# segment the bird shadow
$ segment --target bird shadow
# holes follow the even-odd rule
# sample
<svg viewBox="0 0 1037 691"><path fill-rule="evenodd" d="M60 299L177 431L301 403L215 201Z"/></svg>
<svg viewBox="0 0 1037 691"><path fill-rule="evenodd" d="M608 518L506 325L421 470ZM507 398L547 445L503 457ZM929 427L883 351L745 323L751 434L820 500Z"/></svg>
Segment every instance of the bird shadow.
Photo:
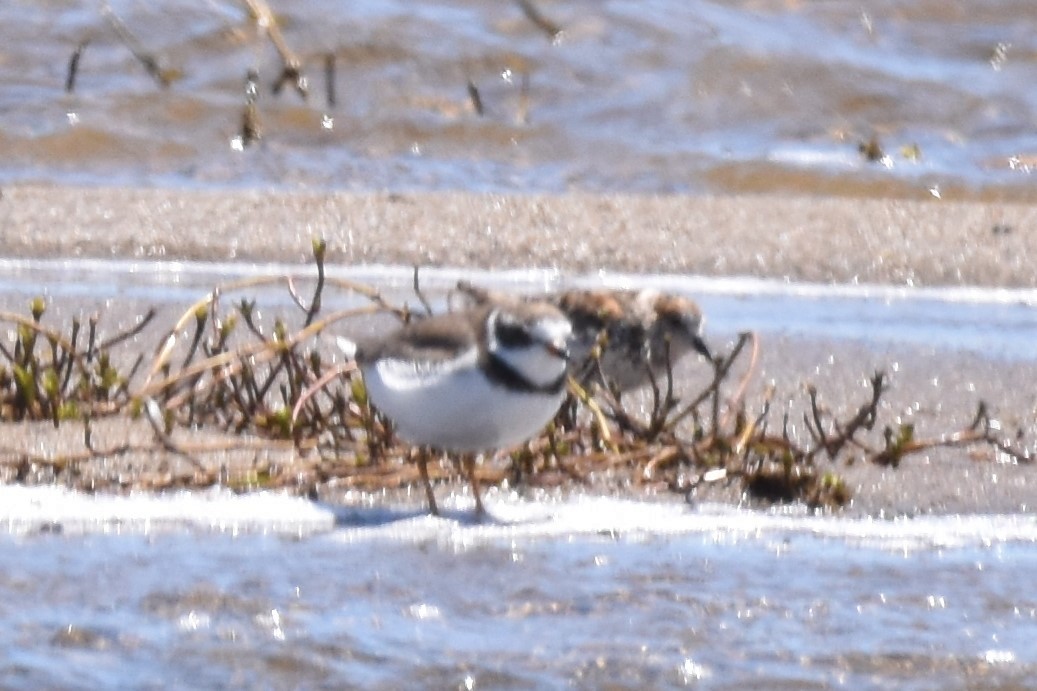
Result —
<svg viewBox="0 0 1037 691"><path fill-rule="evenodd" d="M334 517L334 526L338 528L374 528L421 519L449 522L465 527L510 525L512 522L494 516L490 511L480 514L473 508L440 508L438 516L433 514L424 508L399 508L376 506L344 506L317 502L324 508L330 511Z"/></svg>

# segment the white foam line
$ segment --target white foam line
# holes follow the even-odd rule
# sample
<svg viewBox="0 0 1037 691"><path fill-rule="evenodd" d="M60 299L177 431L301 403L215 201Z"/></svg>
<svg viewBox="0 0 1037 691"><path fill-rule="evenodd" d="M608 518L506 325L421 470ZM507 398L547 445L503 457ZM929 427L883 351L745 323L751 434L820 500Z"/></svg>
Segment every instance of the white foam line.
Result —
<svg viewBox="0 0 1037 691"><path fill-rule="evenodd" d="M554 503L507 502L487 504L495 520L487 524L467 524L449 513L445 517L417 516L375 526L345 527L334 534L335 539L346 541L438 542L461 546L506 540L601 536L622 539L641 539L655 536L700 535L712 543L727 544L803 535L850 542L863 547L900 551L973 546L983 547L1014 542L1037 543L1037 515L957 515L895 519L847 518L746 510L723 506L696 508L680 503L663 503L585 496Z"/></svg>
<svg viewBox="0 0 1037 691"><path fill-rule="evenodd" d="M547 290L564 286L632 288L644 286L687 293L742 296L779 296L817 299L922 300L952 303L1037 305L1037 289L969 286L924 287L902 285L858 283L838 284L796 282L780 279L765 279L743 276L718 277L668 274L637 274L605 271L581 275L566 275L555 269L536 268L501 270L485 270L455 267L428 267L419 269L423 284L432 287L450 287L459 279L520 290ZM143 277L146 281L157 282L197 277L225 276L229 278L289 275L302 278L314 276L313 266L305 264L227 262L197 262L79 259L0 259L0 270L67 272L71 269L87 272L116 273ZM327 275L401 287L410 287L414 268L394 265L367 264L352 266L327 265Z"/></svg>
<svg viewBox="0 0 1037 691"><path fill-rule="evenodd" d="M303 536L324 533L345 542L446 543L456 546L520 539L564 539L606 536L625 540L657 536L698 535L714 543L727 544L801 535L846 541L869 547L900 550L986 546L1015 542L1037 542L1037 515L961 515L890 520L824 517L786 511L752 511L720 506L693 507L679 502L649 502L582 495L563 500L530 501L511 497L489 502L492 522L474 523L470 502L461 496L447 499L443 517L428 516L420 509L401 510L390 507L332 507L283 493L262 492L240 495L221 489L164 494L90 495L58 487L0 486L0 531L18 535L60 531L65 534L151 533L178 530L217 534L266 533Z"/></svg>
<svg viewBox="0 0 1037 691"><path fill-rule="evenodd" d="M862 283L838 284L806 283L775 279L764 279L752 277L722 277L659 275L648 275L602 272L590 280L583 278L574 282L578 285L603 285L616 288L647 287L691 293L742 296L770 296L821 299L831 298L892 301L897 300L909 300L972 304L1004 304L1037 305L1037 289L997 288L973 286L920 287Z"/></svg>
<svg viewBox="0 0 1037 691"><path fill-rule="evenodd" d="M140 276L147 280L166 280L172 277L200 277L225 276L231 278L243 278L290 275L301 278L315 278L316 274L312 264L233 262L151 261L116 259L22 259L0 258L0 270L29 272L36 271L64 274L72 269L83 273L122 274L126 276ZM551 269L536 269L486 270L444 267L421 267L420 278L450 286L462 278L489 283L554 283L560 278L560 271ZM372 264L342 266L329 264L325 267L327 275L356 280L361 279L404 286L411 286L414 267Z"/></svg>
<svg viewBox="0 0 1037 691"><path fill-rule="evenodd" d="M0 531L17 534L59 530L63 533L146 533L182 528L210 532L236 534L244 532L291 534L308 534L332 529L335 520L334 513L311 502L282 493L266 492L238 495L228 490L183 491L169 494L92 495L52 486L29 487L21 486L2 486L0 490Z"/></svg>

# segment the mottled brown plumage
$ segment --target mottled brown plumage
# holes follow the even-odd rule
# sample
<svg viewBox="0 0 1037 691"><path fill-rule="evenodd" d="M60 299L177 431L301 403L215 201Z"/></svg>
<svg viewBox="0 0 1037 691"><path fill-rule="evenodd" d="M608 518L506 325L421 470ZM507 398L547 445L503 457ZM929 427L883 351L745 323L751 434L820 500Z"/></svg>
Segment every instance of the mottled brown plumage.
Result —
<svg viewBox="0 0 1037 691"><path fill-rule="evenodd" d="M664 376L668 357L672 364L694 350L709 360L713 359L701 335L703 318L697 303L685 297L652 290L572 289L533 298L554 304L570 319L573 329L570 345L570 371L581 380L593 378L600 372L604 374L605 380L622 391L632 389L650 382L650 371L658 378ZM457 288L470 304L512 304L524 298L460 282ZM595 359L595 345L601 345L599 359Z"/></svg>

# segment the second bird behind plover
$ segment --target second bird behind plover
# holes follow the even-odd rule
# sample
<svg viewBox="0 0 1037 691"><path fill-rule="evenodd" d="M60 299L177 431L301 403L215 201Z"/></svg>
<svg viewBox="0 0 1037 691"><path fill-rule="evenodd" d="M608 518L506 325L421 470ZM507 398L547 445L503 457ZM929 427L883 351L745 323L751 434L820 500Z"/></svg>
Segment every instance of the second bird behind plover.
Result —
<svg viewBox="0 0 1037 691"><path fill-rule="evenodd" d="M702 337L703 316L697 304L688 298L651 289L628 290L618 289L571 289L532 298L552 303L570 319L573 329L570 339L570 371L581 383L602 374L605 381L623 392L647 384L654 376L657 381L666 375L667 367L694 350L712 363L712 355ZM521 304L524 298L487 289L462 281L457 284L458 291L471 304Z"/></svg>
<svg viewBox="0 0 1037 691"><path fill-rule="evenodd" d="M659 382L666 374L667 368L694 350L711 362L712 356L702 337L703 315L695 302L682 296L663 293L653 289L619 290L600 289L596 290L570 290L559 293L554 301L573 323L573 336L570 342L574 374L583 381L600 371L606 381L623 392L649 383L653 377Z"/></svg>
<svg viewBox="0 0 1037 691"><path fill-rule="evenodd" d="M400 437L414 446L461 454L471 482L478 514L485 513L474 471L475 454L508 448L531 438L555 416L565 396L568 357L567 344L572 328L569 319L554 306L535 302L502 304L487 302L465 310L413 321L382 339L358 344L356 356L371 403L394 424ZM432 513L438 513L423 454L418 458Z"/></svg>

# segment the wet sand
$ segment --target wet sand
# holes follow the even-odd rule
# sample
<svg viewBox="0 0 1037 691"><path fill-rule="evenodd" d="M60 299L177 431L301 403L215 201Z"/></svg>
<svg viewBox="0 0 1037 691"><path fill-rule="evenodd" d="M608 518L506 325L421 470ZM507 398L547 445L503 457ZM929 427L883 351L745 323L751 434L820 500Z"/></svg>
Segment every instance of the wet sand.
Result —
<svg viewBox="0 0 1037 691"><path fill-rule="evenodd" d="M5 255L20 257L103 257L308 262L311 238L326 237L330 247L329 262L440 265L483 268L554 267L572 273L615 271L770 277L817 282L857 282L923 286L952 285L1037 287L1037 206L926 201L760 196L631 196L613 195L511 196L452 193L365 194L9 187L2 190L0 213Z"/></svg>
<svg viewBox="0 0 1037 691"><path fill-rule="evenodd" d="M1037 255L1037 207L900 201L758 197L486 196L471 194L328 194L48 188L5 188L0 203L0 220L7 257L100 257L299 262L308 263L311 237L326 237L332 263L427 264L485 268L552 267L570 273L613 271L745 275L809 281L1016 287L1037 286L1031 258ZM758 388L773 380L786 398L802 403L805 383L814 383L832 408L852 411L866 395L861 383L876 369L894 370L893 388L883 405L889 421L914 421L920 438L955 431L966 424L983 398L1007 427L1032 433L1037 419L1036 363L993 361L969 354L903 346L885 348L779 339L764 342ZM989 451L943 450L909 458L895 471L861 464L835 467L856 491L852 512L887 515L932 512L1032 512L1037 510L1036 467L1001 463ZM81 430L52 431L47 425L4 425L5 448L81 449ZM714 487L697 498L740 501L731 488ZM104 443L119 444L120 426L111 424ZM139 461L159 466L171 459L160 456ZM132 426L130 436L148 433Z"/></svg>

